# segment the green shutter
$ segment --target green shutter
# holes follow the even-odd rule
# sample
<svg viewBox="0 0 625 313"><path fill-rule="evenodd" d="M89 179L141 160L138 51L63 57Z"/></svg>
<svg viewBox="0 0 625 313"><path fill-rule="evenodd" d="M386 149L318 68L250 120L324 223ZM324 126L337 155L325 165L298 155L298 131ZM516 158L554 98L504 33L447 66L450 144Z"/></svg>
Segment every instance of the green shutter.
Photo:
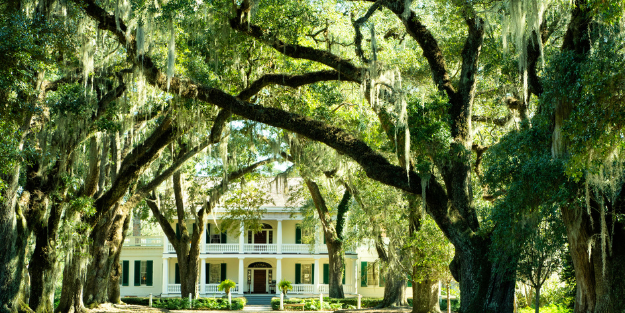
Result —
<svg viewBox="0 0 625 313"><path fill-rule="evenodd" d="M248 231L248 244L252 244L252 232L250 231Z"/></svg>
<svg viewBox="0 0 625 313"><path fill-rule="evenodd" d="M326 240L325 233L322 234L323 240L323 244L326 244Z"/></svg>
<svg viewBox="0 0 625 313"><path fill-rule="evenodd" d="M146 276L147 274L146 281L146 285L149 286L153 286L153 262L152 260L148 260L146 264Z"/></svg>
<svg viewBox="0 0 625 313"><path fill-rule="evenodd" d="M206 263L206 272L205 274L206 284L209 284L210 282L210 268L211 264L210 263Z"/></svg>
<svg viewBox="0 0 625 313"><path fill-rule="evenodd" d="M328 284L329 282L329 264L323 264L323 284Z"/></svg>
<svg viewBox="0 0 625 313"><path fill-rule="evenodd" d="M195 229L196 223L193 223L192 228L190 234L193 235L195 231Z"/></svg>
<svg viewBox="0 0 625 313"><path fill-rule="evenodd" d="M210 243L211 239L210 238L210 234L211 224L209 223L207 223L206 234L206 242L209 243Z"/></svg>
<svg viewBox="0 0 625 313"><path fill-rule="evenodd" d="M346 278L345 271L345 263L343 263L342 270L342 283L344 286L345 282L345 276Z"/></svg>
<svg viewBox="0 0 625 313"><path fill-rule="evenodd" d="M314 278L315 277L314 273L315 269L314 264L315 263L311 264L311 282L314 284L315 283Z"/></svg>
<svg viewBox="0 0 625 313"><path fill-rule="evenodd" d="M295 266L295 284L301 284L301 265L300 263L296 263Z"/></svg>
<svg viewBox="0 0 625 313"><path fill-rule="evenodd" d="M129 262L128 260L124 260L123 262L122 260L122 286L129 286Z"/></svg>
<svg viewBox="0 0 625 313"><path fill-rule="evenodd" d="M378 264L378 275L379 287L385 287L385 278L382 274L382 270L381 263L380 261Z"/></svg>
<svg viewBox="0 0 625 313"><path fill-rule="evenodd" d="M223 244L227 243L227 234L225 229L221 234L221 243Z"/></svg>
<svg viewBox="0 0 625 313"><path fill-rule="evenodd" d="M296 225L296 244L301 244L302 242L302 234L300 225Z"/></svg>
<svg viewBox="0 0 625 313"><path fill-rule="evenodd" d="M226 278L226 265L228 264L224 263L221 263L221 277L220 281L224 281Z"/></svg>
<svg viewBox="0 0 625 313"><path fill-rule="evenodd" d="M410 276L411 275L406 275L407 279L407 287L412 287L412 282Z"/></svg>
<svg viewBox="0 0 625 313"><path fill-rule="evenodd" d="M176 237L179 241L181 237L180 234L180 227L179 223L176 223Z"/></svg>
<svg viewBox="0 0 625 313"><path fill-rule="evenodd" d="M141 275L140 271L141 267L141 261L136 260L134 263L134 286L140 286L141 284Z"/></svg>
<svg viewBox="0 0 625 313"><path fill-rule="evenodd" d="M175 265L175 274L174 283L176 284L180 284L180 276L179 265L177 262Z"/></svg>
<svg viewBox="0 0 625 313"><path fill-rule="evenodd" d="M367 262L361 262L361 287L367 287Z"/></svg>

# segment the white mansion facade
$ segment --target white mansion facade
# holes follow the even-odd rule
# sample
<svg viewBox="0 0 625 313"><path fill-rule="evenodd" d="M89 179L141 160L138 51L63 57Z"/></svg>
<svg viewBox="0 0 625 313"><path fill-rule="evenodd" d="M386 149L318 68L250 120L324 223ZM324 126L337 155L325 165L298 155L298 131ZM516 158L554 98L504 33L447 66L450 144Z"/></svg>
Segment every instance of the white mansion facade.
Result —
<svg viewBox="0 0 625 313"><path fill-rule="evenodd" d="M309 296L328 293L328 253L320 230L316 233L318 245L302 244L301 216L284 206L264 207L266 211L262 219L263 229L260 233L253 234L243 229L236 236L226 233L220 233L214 219L205 225L201 241L199 292L201 296L212 296L221 293L217 289L218 284L225 279L233 280L237 285L232 292L234 296L252 293L257 294L279 294L275 283L285 279L292 283L293 289L288 295ZM164 234L157 236L129 236L125 240L120 259L122 265L121 296L145 296L180 297L180 281L176 253ZM379 270L375 248L363 245L345 253L345 266L343 282L343 289L346 296L357 295L382 297L384 291L383 282L379 278ZM215 208L215 215L219 224L219 219L225 212L223 208ZM176 229L175 220L172 226Z"/></svg>

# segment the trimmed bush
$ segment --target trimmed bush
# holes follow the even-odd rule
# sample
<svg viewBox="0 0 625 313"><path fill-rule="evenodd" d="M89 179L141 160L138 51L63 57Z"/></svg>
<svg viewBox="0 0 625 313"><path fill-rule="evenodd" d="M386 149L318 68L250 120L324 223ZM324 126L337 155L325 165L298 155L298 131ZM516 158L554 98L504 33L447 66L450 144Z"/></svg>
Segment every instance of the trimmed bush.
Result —
<svg viewBox="0 0 625 313"><path fill-rule="evenodd" d="M228 308L228 302L227 297L223 298L200 298L192 300L193 305L191 309L188 298L153 298L153 306L157 308L161 308L173 310L189 309L206 310L242 310L247 302L246 298L232 298L232 304L231 308ZM149 298L133 298L121 298L123 303L136 305L149 305Z"/></svg>
<svg viewBox="0 0 625 313"><path fill-rule="evenodd" d="M324 297L323 304L323 310L327 310L352 309L357 307L357 298L336 299L332 298ZM304 309L310 311L317 311L321 309L318 298L292 298L290 299L285 299L284 304L305 303ZM381 302L382 298L361 298L361 308L371 308L377 306ZM280 298L274 297L271 301L272 310L279 310L280 302Z"/></svg>

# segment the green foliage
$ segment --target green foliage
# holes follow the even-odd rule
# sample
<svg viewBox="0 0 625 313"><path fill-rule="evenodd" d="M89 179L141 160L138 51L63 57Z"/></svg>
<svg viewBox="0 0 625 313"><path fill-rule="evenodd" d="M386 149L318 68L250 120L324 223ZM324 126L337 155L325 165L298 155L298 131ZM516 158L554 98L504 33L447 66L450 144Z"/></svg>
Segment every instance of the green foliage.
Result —
<svg viewBox="0 0 625 313"><path fill-rule="evenodd" d="M572 310L556 304L552 304L554 305L550 305L543 307L540 308L540 312L543 313L568 313L572 312ZM520 313L534 313L536 309L529 307L525 307L527 308L521 308L517 311Z"/></svg>
<svg viewBox="0 0 625 313"><path fill-rule="evenodd" d="M324 297L323 302L323 308L320 307L319 300L318 298L296 298L284 299L284 304L289 304L304 303L305 305L304 309L312 311L325 310L333 310L355 308L357 305L357 298L351 298L339 299ZM382 298L365 298L363 297L361 301L361 308L372 308L377 306L382 300ZM272 298L271 305L273 310L279 310L280 304L280 298Z"/></svg>
<svg viewBox="0 0 625 313"><path fill-rule="evenodd" d="M224 279L217 287L219 291L225 291L227 295L228 294L230 293L230 289L234 288L236 285L237 284L233 281L228 279Z"/></svg>
<svg viewBox="0 0 625 313"><path fill-rule="evenodd" d="M233 298L231 308L228 307L228 302L227 298L200 298L192 300L192 308L190 305L188 298L158 298L153 300L153 307L171 310L191 309L198 310L242 310L247 302L245 298ZM149 305L149 298L122 298L122 302L128 304L145 305Z"/></svg>
<svg viewBox="0 0 625 313"><path fill-rule="evenodd" d="M286 295L288 291L292 290L293 288L290 281L282 279L278 284L278 288L282 291L282 293Z"/></svg>

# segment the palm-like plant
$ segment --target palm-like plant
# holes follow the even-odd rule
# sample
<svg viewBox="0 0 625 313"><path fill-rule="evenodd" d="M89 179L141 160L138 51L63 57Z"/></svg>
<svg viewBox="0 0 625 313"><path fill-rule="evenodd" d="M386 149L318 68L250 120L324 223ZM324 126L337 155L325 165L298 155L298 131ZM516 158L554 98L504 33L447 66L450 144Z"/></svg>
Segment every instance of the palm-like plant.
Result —
<svg viewBox="0 0 625 313"><path fill-rule="evenodd" d="M236 285L237 284L233 281L228 279L223 280L218 286L218 290L221 291L225 291L226 295L230 294L230 289L235 287Z"/></svg>
<svg viewBox="0 0 625 313"><path fill-rule="evenodd" d="M278 287L282 292L285 296L287 293L287 291L294 289L293 288L290 281L286 280L282 280L278 283Z"/></svg>

